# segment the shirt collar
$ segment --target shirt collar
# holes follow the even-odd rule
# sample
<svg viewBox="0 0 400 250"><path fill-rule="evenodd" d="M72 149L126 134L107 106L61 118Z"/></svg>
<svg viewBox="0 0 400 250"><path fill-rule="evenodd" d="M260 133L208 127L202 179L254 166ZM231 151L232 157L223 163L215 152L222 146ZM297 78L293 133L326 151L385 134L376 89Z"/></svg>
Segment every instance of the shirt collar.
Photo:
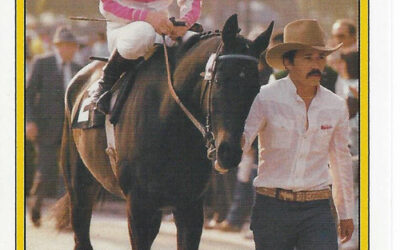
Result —
<svg viewBox="0 0 400 250"><path fill-rule="evenodd" d="M295 85L289 76L289 75L285 77L287 84L288 93L292 96L297 96L297 90Z"/></svg>
<svg viewBox="0 0 400 250"><path fill-rule="evenodd" d="M57 49L56 47L54 50L54 52L56 60L57 66L60 70L64 70L62 68L63 64L68 65L71 63L67 62L63 62L62 58L60 54Z"/></svg>
<svg viewBox="0 0 400 250"><path fill-rule="evenodd" d="M289 76L289 75L285 77L287 85L287 90L290 96L297 99L301 100L301 98L297 93L297 89L295 85ZM317 91L315 97L313 99L315 100L320 98L321 94L321 87L319 84L317 87Z"/></svg>

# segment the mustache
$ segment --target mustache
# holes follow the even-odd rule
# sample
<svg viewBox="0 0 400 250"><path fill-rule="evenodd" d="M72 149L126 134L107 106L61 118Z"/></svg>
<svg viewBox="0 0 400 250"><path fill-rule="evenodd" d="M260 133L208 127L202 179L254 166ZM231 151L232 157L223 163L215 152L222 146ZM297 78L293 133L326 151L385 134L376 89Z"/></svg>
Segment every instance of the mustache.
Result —
<svg viewBox="0 0 400 250"><path fill-rule="evenodd" d="M312 70L308 73L306 77L309 78L307 77L314 76L322 76L322 72L321 71L317 69L314 69Z"/></svg>

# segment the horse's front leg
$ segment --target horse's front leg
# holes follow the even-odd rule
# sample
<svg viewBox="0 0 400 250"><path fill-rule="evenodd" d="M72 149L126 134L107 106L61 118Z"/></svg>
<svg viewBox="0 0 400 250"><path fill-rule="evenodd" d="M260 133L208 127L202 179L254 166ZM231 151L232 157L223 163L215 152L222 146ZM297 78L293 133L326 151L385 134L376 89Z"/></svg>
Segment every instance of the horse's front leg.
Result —
<svg viewBox="0 0 400 250"><path fill-rule="evenodd" d="M150 250L151 246L159 231L161 223L162 215L161 211L154 207L149 201L148 197L139 191L134 192L129 192L127 197L128 215L128 221L130 237L132 249L139 250Z"/></svg>
<svg viewBox="0 0 400 250"><path fill-rule="evenodd" d="M76 170L73 176L72 183L73 189L71 195L71 220L72 228L74 232L75 246L74 250L92 250L89 233L90 228L90 224L92 213L92 209L98 195L100 188L100 186L83 164L80 159L79 162L76 166Z"/></svg>
<svg viewBox="0 0 400 250"><path fill-rule="evenodd" d="M174 213L175 222L177 229L177 240L178 250L197 250L199 246L201 237L204 219L203 208L203 199L199 199L199 200L188 205L177 207Z"/></svg>

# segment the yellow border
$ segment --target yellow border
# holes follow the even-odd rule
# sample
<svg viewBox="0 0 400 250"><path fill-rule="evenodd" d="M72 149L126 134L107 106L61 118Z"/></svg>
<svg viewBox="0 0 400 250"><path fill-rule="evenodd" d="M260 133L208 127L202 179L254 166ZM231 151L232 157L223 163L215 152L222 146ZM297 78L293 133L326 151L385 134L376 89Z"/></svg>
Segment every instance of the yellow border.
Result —
<svg viewBox="0 0 400 250"><path fill-rule="evenodd" d="M24 0L16 0L16 99L17 97L16 106L16 151L17 155L16 160L17 165L16 174L16 241L16 250L24 250L25 219L24 212L25 205L24 202L24 88L25 71L24 66L24 38L25 34L24 23L25 18L24 15Z"/></svg>
<svg viewBox="0 0 400 250"><path fill-rule="evenodd" d="M360 0L360 28L359 26L360 34L360 250L369 249L369 103L369 49L368 45L369 39L369 0Z"/></svg>
<svg viewBox="0 0 400 250"><path fill-rule="evenodd" d="M360 0L360 60L360 151L360 246L360 250L369 249L369 152L369 107L368 103L369 99L369 56L368 52L369 34L369 0ZM16 174L16 250L23 250L25 247L24 237L25 233L25 215L24 192L24 88L25 71L24 68L24 38L25 34L24 25L24 0L16 0L16 97L16 151L17 155L16 160L17 165Z"/></svg>

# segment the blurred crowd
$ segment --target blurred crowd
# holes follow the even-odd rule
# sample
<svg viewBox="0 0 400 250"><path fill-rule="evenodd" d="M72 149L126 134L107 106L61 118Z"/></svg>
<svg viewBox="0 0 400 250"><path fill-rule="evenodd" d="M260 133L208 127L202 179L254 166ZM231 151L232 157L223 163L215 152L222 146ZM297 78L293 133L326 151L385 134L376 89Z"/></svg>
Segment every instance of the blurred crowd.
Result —
<svg viewBox="0 0 400 250"><path fill-rule="evenodd" d="M331 29L327 34L328 44L334 46L343 42L342 48L329 56L327 66L324 71L321 84L346 100L348 105L350 121L350 139L349 144L353 158L353 164L355 187L355 193L358 200L359 172L359 65L358 36L357 25L354 20L340 19L333 23ZM252 185L252 181L256 174L257 166L256 145L252 153L242 156L242 161L237 169L222 176L216 172L212 176L206 207L206 218L205 229L229 232L241 232L247 238L253 237L248 227L254 192ZM69 22L64 18L50 22L44 17L39 18L28 15L26 26L26 74L28 79L32 72L32 65L34 59L54 52L55 48L53 36L58 26ZM87 65L90 56L107 57L109 53L104 29L91 30L88 26L74 25L71 30L75 33L78 47L71 60L76 64L82 66ZM259 63L260 79L260 84L264 85L286 76L287 72L272 68L265 62L263 54ZM26 195L32 186L33 174L35 166L35 145L28 140L26 148ZM276 30L271 39L270 46L282 43L284 39L282 32ZM260 31L256 28L247 34L250 40L256 37ZM245 172L241 165L251 164L253 167L251 172ZM61 181L53 183L49 189L56 190ZM357 241L353 247L358 248L358 235L356 231L353 238ZM58 179L58 173L54 172L53 178Z"/></svg>
<svg viewBox="0 0 400 250"><path fill-rule="evenodd" d="M89 22L74 22L63 16L56 17L54 14L48 13L44 13L38 17L27 14L26 23L25 45L26 51L25 55L26 61L26 72L28 76L31 70L31 65L35 57L42 56L54 52L54 45L52 41L56 28L60 26L69 26L76 36L78 45L79 46L78 51L74 54L73 61L82 66L86 65L89 61L89 56L107 57L109 54L104 25L96 25L94 29ZM79 25L83 23L85 25Z"/></svg>

